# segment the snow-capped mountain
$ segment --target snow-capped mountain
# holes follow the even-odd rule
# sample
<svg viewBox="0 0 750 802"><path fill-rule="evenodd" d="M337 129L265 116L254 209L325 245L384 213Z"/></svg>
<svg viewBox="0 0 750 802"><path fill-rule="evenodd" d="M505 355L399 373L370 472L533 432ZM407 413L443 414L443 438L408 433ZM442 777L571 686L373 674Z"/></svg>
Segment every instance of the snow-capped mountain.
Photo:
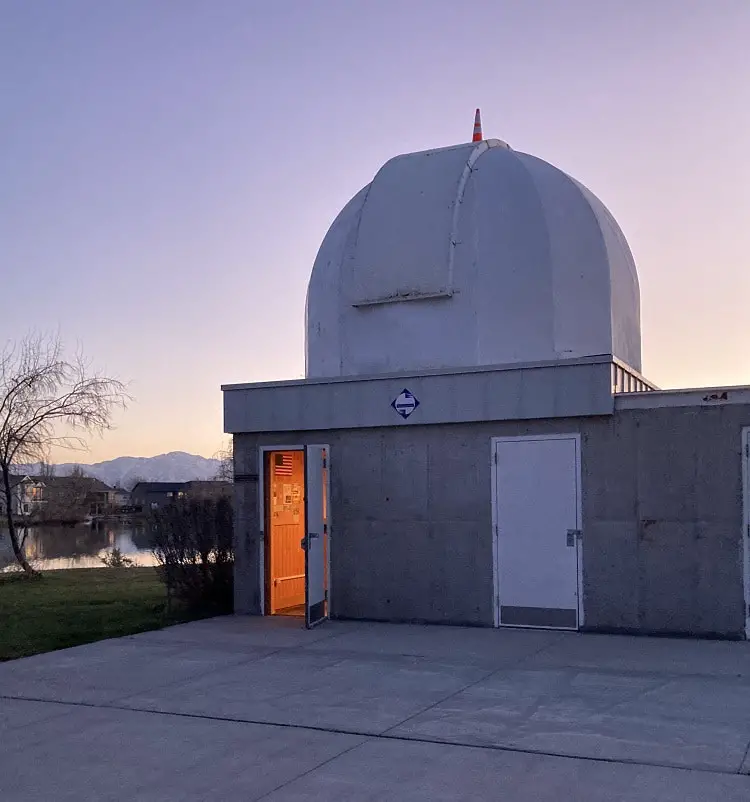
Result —
<svg viewBox="0 0 750 802"><path fill-rule="evenodd" d="M137 481L153 481L176 482L214 479L219 469L220 461L182 452L173 452L152 457L120 457L110 460L92 464L72 463L54 465L56 475L63 476L68 474L77 466L87 475L97 478L111 486L120 486L130 490ZM35 474L40 472L40 465L31 465L21 468L26 473Z"/></svg>

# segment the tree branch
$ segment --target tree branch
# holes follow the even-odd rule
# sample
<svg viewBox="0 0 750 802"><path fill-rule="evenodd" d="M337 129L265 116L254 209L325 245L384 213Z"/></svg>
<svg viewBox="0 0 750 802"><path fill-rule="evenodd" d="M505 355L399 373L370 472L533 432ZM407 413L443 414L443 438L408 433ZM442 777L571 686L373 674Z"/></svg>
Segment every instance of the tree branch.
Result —
<svg viewBox="0 0 750 802"><path fill-rule="evenodd" d="M76 449L86 449L85 434L101 433L112 428L112 416L117 409L125 409L131 399L124 384L120 380L94 373L79 348L72 362L65 360L60 337L31 333L18 343L7 343L0 354L0 462L7 494L11 467L22 459L45 459L52 446ZM31 570L23 554L23 541L18 543L9 502L8 522L17 558L26 570ZM70 428L75 433L60 435L55 432L60 425Z"/></svg>

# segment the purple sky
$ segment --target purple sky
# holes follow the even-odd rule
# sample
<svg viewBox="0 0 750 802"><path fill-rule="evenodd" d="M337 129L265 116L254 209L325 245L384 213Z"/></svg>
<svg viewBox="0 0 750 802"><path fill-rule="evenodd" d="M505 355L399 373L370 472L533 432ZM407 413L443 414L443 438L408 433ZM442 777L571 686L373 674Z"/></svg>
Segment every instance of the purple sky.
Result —
<svg viewBox="0 0 750 802"><path fill-rule="evenodd" d="M641 280L645 374L662 387L750 383L750 351L746 334L750 293L750 2L746 0L473 0L285 0L0 0L0 247L3 307L1 340L18 337L31 327L60 330L67 343L80 342L97 365L130 381L137 400L106 439L94 442L85 462L125 454L149 455L179 449L210 455L223 443L220 383L302 377L304 293L317 247L339 209L391 155L470 140L475 105L482 108L485 134L552 162L590 187L618 218L634 253Z"/></svg>

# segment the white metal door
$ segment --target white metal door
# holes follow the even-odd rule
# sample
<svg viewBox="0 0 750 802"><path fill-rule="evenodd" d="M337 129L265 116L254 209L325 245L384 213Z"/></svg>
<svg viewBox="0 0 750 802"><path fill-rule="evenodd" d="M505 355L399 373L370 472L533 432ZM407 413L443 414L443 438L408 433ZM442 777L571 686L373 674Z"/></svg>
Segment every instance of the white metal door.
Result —
<svg viewBox="0 0 750 802"><path fill-rule="evenodd" d="M327 450L325 446L310 445L305 447L305 486L306 492L305 515L305 591L306 595L305 606L306 627L310 628L320 623L328 617L328 572L327 568L328 546L328 521L330 504L329 487L329 472Z"/></svg>
<svg viewBox="0 0 750 802"><path fill-rule="evenodd" d="M580 624L580 460L578 435L499 439L495 440L495 519L497 543L496 597L498 624L503 625L576 629Z"/></svg>

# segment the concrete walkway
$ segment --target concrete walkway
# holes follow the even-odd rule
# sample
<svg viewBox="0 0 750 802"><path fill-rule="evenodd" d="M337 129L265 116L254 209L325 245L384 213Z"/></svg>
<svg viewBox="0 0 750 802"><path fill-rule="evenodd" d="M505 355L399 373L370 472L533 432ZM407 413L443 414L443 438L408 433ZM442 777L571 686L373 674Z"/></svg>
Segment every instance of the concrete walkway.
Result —
<svg viewBox="0 0 750 802"><path fill-rule="evenodd" d="M294 620L238 618L205 621L0 664L0 800L24 800L181 800L511 800L515 802L631 802L651 800L683 802L750 801L750 644L571 634L331 622L311 632Z"/></svg>

